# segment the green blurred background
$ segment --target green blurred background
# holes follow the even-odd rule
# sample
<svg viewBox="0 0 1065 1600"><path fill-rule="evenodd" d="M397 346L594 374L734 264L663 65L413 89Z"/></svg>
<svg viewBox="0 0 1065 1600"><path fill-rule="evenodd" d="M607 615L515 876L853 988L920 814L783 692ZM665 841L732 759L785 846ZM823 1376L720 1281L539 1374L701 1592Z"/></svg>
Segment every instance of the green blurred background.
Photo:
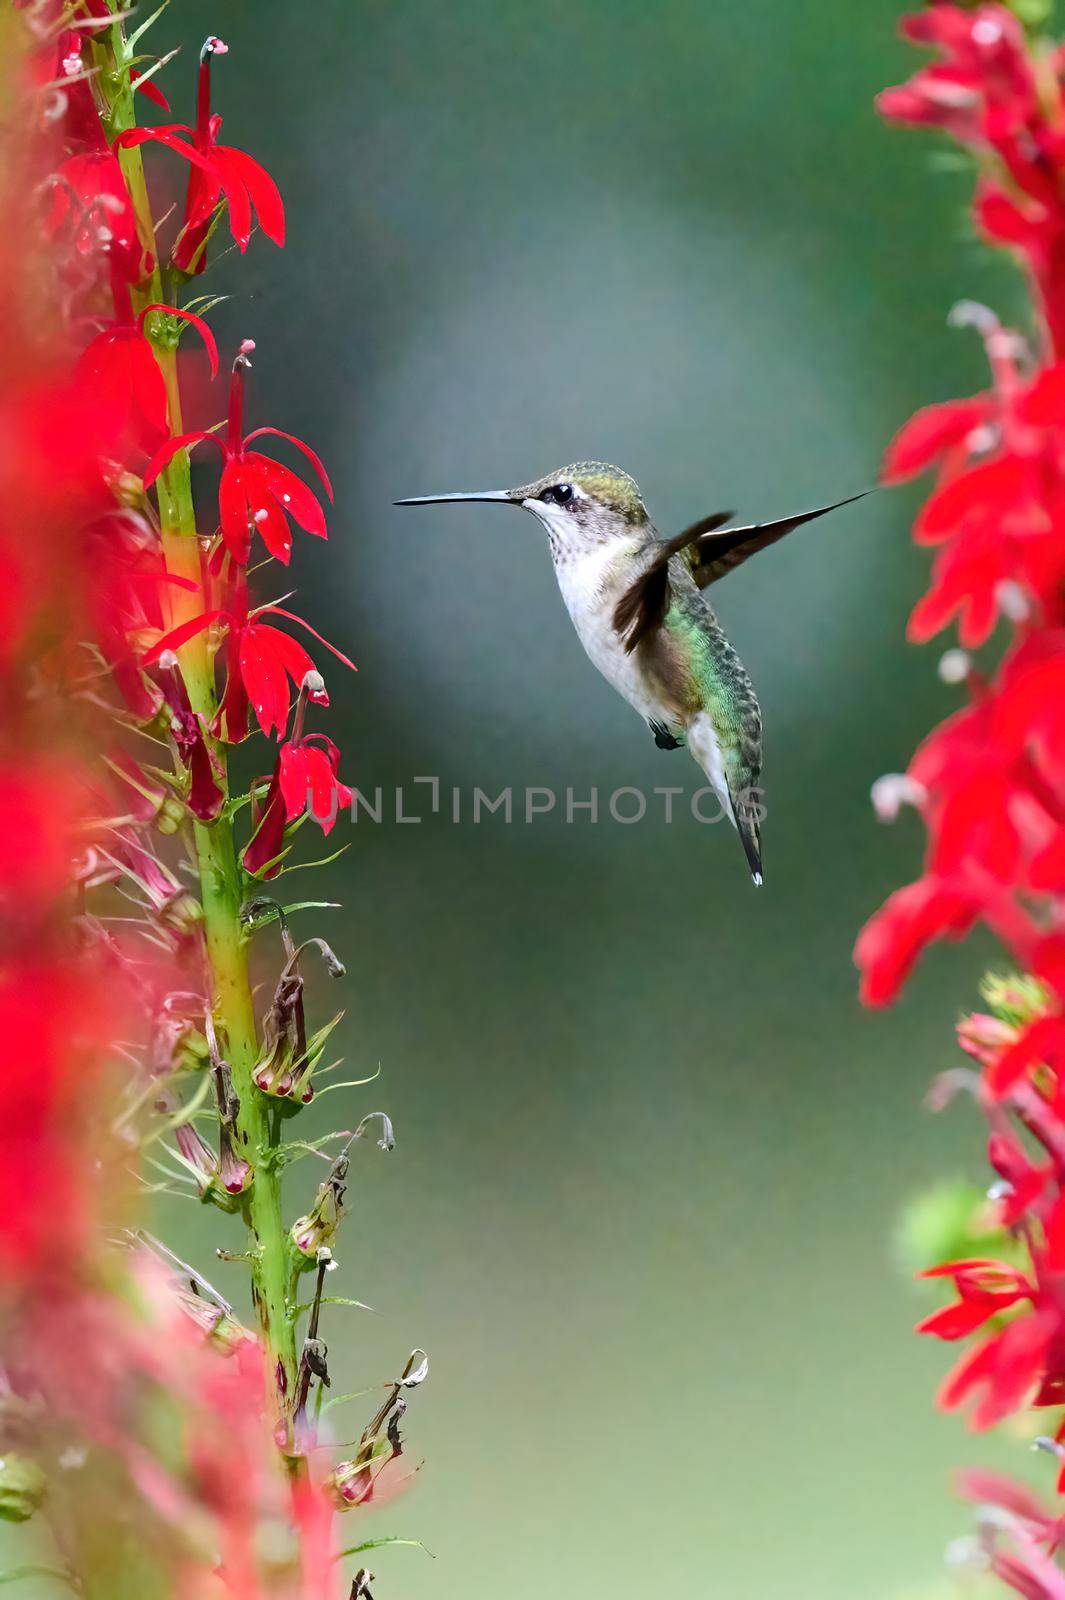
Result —
<svg viewBox="0 0 1065 1600"><path fill-rule="evenodd" d="M292 891L345 902L300 924L331 939L346 962L344 1045L354 1078L381 1068L380 1082L321 1101L316 1131L384 1105L397 1123L395 1155L357 1149L336 1290L370 1302L378 1313L333 1312L326 1327L336 1387L351 1390L391 1375L415 1343L430 1351L431 1381L411 1398L409 1450L426 1464L406 1498L350 1520L351 1538L398 1532L427 1544L375 1555L379 1593L396 1599L725 1594L736 1600L895 1600L936 1590L946 1541L970 1526L947 1486L950 1463L992 1458L1027 1469L1023 1447L972 1441L930 1401L951 1353L911 1337L920 1304L898 1264L894 1235L902 1201L942 1174L982 1175L979 1122L965 1105L935 1119L920 1108L928 1077L954 1059L950 1031L988 951L935 952L894 1013L862 1014L850 955L856 929L887 892L916 873L921 836L913 818L879 829L867 793L955 700L902 631L928 567L906 533L917 494L886 493L792 538L717 589L714 600L757 685L767 721L766 888L754 892L732 832L690 822L514 824L339 825L350 851L327 876L294 878ZM585 660L561 606L541 533L532 519L488 508L393 511L395 496L516 483L586 455L627 466L665 530L721 505L766 517L867 487L887 438L913 408L983 383L976 338L946 330L948 308L964 295L1019 313L1013 272L973 243L965 219L966 176L937 158L935 141L878 125L871 97L917 63L895 37L895 0L496 0L175 1L153 43L186 47L165 77L181 116L190 114L196 46L212 30L231 46L214 75L228 138L262 156L286 193L291 239L282 254L261 239L212 278L235 297L214 316L220 332L258 340L251 414L313 440L332 468L338 495L328 548L302 540L294 567L301 609L359 661L359 677L328 672L346 776L367 790L437 773L445 787L695 785L687 756L664 754ZM235 1293L239 1271L210 1261L232 1224L187 1210L172 1219L177 1238ZM294 1209L317 1174L293 1168ZM324 980L313 987L319 1016L338 1000Z"/></svg>

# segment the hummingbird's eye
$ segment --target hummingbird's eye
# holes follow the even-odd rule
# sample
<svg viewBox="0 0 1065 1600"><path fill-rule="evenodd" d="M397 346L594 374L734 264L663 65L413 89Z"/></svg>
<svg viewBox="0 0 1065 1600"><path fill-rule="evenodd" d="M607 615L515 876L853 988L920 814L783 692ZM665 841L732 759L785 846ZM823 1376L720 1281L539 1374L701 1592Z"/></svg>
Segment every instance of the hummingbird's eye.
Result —
<svg viewBox="0 0 1065 1600"><path fill-rule="evenodd" d="M564 507L573 499L573 486L568 483L560 483L549 487L541 493L540 498L543 502L554 503Z"/></svg>

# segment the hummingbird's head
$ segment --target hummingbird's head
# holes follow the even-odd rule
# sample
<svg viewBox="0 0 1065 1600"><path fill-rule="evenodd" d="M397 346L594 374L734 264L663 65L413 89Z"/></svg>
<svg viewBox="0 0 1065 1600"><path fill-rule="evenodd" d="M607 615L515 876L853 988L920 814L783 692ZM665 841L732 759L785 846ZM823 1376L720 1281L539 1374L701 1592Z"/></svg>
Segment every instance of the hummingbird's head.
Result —
<svg viewBox="0 0 1065 1600"><path fill-rule="evenodd" d="M650 524L637 482L628 474L607 463L586 461L570 465L512 492L517 502L537 516L546 529L554 552L560 554L620 538L630 538Z"/></svg>
<svg viewBox="0 0 1065 1600"><path fill-rule="evenodd" d="M632 539L651 527L636 480L620 469L607 463L586 461L569 465L531 483L508 490L416 498L396 504L421 504L445 501L489 501L516 505L533 513L546 529L554 556L560 558L615 540Z"/></svg>

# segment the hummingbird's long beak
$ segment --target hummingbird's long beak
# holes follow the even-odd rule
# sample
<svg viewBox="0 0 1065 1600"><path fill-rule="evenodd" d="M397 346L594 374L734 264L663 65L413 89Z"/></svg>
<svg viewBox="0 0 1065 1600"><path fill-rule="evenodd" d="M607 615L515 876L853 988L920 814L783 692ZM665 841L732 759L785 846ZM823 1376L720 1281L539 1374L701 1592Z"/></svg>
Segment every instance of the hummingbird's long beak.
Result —
<svg viewBox="0 0 1065 1600"><path fill-rule="evenodd" d="M431 496L415 497L398 500L392 503L398 506L421 505L447 503L480 502L492 502L520 504L520 499L515 497L515 491L502 490L471 493L459 493Z"/></svg>

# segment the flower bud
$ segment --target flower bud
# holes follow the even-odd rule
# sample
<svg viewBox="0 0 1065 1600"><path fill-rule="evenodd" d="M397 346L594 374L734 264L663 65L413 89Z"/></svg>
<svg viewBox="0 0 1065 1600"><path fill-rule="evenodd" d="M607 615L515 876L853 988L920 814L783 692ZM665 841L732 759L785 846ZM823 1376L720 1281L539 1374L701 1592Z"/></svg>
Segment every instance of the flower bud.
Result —
<svg viewBox="0 0 1065 1600"><path fill-rule="evenodd" d="M172 835L177 833L186 819L187 809L177 796L170 794L163 801L155 817L155 826L162 835Z"/></svg>
<svg viewBox="0 0 1065 1600"><path fill-rule="evenodd" d="M204 915L202 905L191 893L183 890L171 898L160 909L160 919L180 934L190 934L203 920Z"/></svg>
<svg viewBox="0 0 1065 1600"><path fill-rule="evenodd" d="M8 1452L0 1457L0 1519L16 1523L27 1521L43 1502L47 1486L45 1475L39 1466L30 1459L12 1452Z"/></svg>
<svg viewBox="0 0 1065 1600"><path fill-rule="evenodd" d="M230 1195L241 1194L250 1186L253 1178L253 1172L249 1163L236 1155L233 1149L229 1128L223 1124L220 1130L219 1174L223 1188Z"/></svg>
<svg viewBox="0 0 1065 1600"><path fill-rule="evenodd" d="M1011 1044L1017 1036L1016 1028L994 1016L984 1013L972 1013L959 1021L956 1028L957 1039L960 1046L969 1056L983 1066L988 1067L994 1063L1004 1048Z"/></svg>
<svg viewBox="0 0 1065 1600"><path fill-rule="evenodd" d="M1000 1020L1020 1029L1046 1011L1049 1000L1048 990L1040 980L1029 975L1013 974L1002 975L988 974L981 984L981 991L992 1013Z"/></svg>
<svg viewBox="0 0 1065 1600"><path fill-rule="evenodd" d="M320 1192L319 1200L311 1212L297 1219L291 1230L292 1241L299 1252L313 1262L317 1261L319 1251L330 1246L335 1237L342 1213L342 1208L330 1191L323 1197Z"/></svg>
<svg viewBox="0 0 1065 1600"><path fill-rule="evenodd" d="M373 1456L373 1447L367 1446L356 1459L338 1463L326 1482L327 1489L331 1491L340 1509L344 1510L366 1502L373 1496L373 1477L370 1464Z"/></svg>

